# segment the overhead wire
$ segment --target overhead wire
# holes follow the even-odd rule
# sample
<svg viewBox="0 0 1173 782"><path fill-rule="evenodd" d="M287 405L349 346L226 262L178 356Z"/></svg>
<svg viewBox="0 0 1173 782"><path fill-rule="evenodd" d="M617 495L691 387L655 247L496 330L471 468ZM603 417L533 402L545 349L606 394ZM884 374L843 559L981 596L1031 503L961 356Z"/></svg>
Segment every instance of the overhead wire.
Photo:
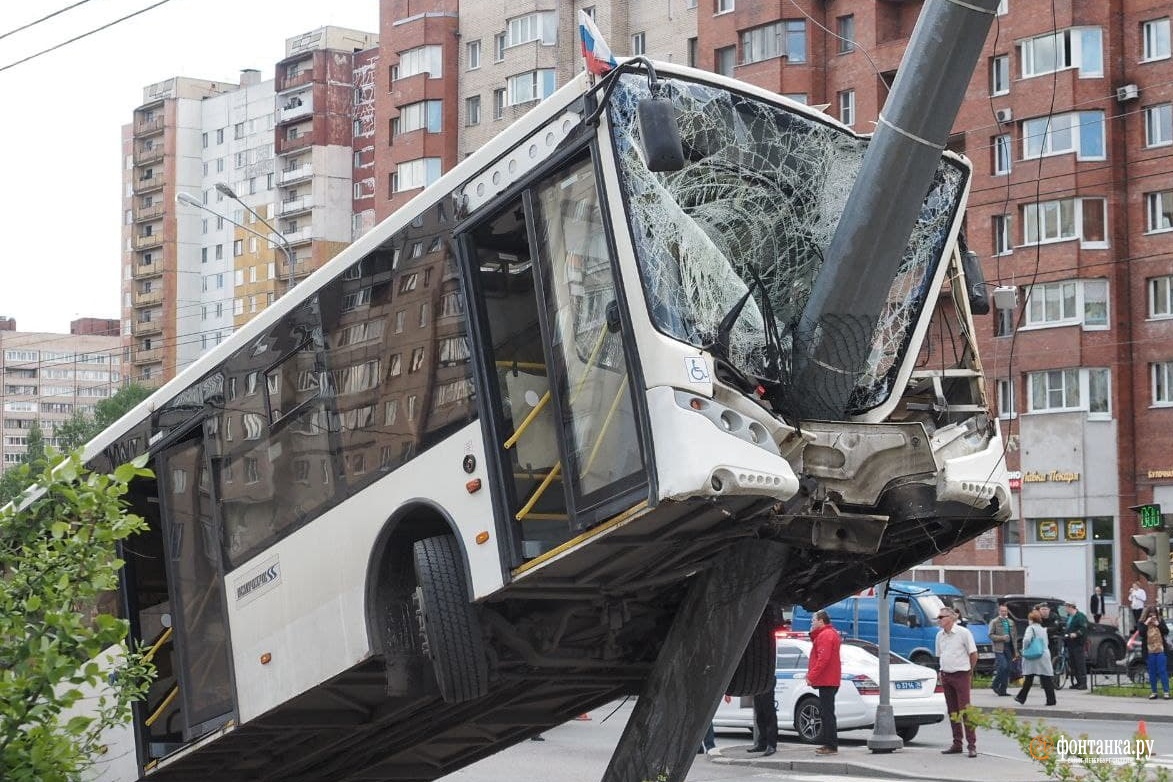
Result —
<svg viewBox="0 0 1173 782"><path fill-rule="evenodd" d="M0 40L24 31L66 12L91 1L92 0L79 0L79 1L27 23L0 34Z"/></svg>

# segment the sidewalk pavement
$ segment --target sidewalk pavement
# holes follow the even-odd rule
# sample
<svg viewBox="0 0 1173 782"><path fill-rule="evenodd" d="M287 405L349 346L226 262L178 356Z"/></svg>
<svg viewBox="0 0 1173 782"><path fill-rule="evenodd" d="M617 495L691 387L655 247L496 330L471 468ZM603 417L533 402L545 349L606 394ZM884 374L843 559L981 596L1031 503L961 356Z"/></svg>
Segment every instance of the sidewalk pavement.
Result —
<svg viewBox="0 0 1173 782"><path fill-rule="evenodd" d="M837 756L815 757L812 745L782 742L774 755L767 758L745 752L746 747L723 747L709 754L715 763L751 766L774 771L788 771L850 777L864 777L907 780L940 780L944 774L953 782L986 782L993 779L1003 782L1038 782L1047 778L1038 766L1025 756L1010 757L982 752L980 739L978 762L959 756L944 759L940 753L942 744L917 741L896 753L876 754L859 745L841 746ZM1020 717L1049 719L1145 721L1147 725L1158 725L1163 735L1173 735L1173 701L1140 697L1102 696L1084 691L1061 690L1057 692L1057 706L1044 707L1044 695L1036 683L1025 706L1017 704L1012 697L999 697L987 688L974 689L971 702L982 708L1014 710ZM843 735L862 738L866 732L857 731Z"/></svg>

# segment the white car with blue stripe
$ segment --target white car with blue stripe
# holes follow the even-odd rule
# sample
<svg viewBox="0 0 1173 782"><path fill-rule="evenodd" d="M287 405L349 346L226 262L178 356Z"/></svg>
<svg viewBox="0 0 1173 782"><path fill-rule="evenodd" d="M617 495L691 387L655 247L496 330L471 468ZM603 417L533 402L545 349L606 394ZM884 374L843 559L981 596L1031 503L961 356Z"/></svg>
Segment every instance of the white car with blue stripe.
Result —
<svg viewBox="0 0 1173 782"><path fill-rule="evenodd" d="M802 638L780 633L777 642L775 703L780 730L796 732L803 742L820 743L822 728L822 715L819 707L817 690L807 685L805 679L812 645L803 632ZM897 733L904 741L912 741L921 726L941 722L947 715L945 699L935 670L915 664L900 656L890 654L890 697ZM873 727L879 701L879 666L878 649L874 644L856 639L844 639L841 649L842 683L836 697L836 716L839 731ZM715 729L753 728L753 697L725 697L719 703L713 722Z"/></svg>

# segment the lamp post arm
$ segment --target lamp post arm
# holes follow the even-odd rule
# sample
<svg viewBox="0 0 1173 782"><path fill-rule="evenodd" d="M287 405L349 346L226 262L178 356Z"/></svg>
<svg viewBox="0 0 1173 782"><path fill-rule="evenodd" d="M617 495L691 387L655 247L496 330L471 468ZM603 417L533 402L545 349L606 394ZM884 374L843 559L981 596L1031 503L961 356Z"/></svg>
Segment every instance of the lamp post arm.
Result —
<svg viewBox="0 0 1173 782"><path fill-rule="evenodd" d="M274 234L279 241L278 245L284 254L289 268L287 284L289 288L293 288L295 275L294 260L290 244L284 235L237 195L233 194L232 198L243 207ZM257 233L246 227L240 226L251 232ZM266 241L272 241L267 236ZM241 224L229 221L236 225Z"/></svg>
<svg viewBox="0 0 1173 782"><path fill-rule="evenodd" d="M289 286L292 287L294 272L294 259L288 240L250 207L242 201L235 199L266 226L270 228L278 241L274 242L272 237L261 233L252 228L225 215L219 213L192 197L180 198L188 194L179 194L176 198L176 202L188 204L224 220L248 233L274 245L280 249L285 256L289 271Z"/></svg>

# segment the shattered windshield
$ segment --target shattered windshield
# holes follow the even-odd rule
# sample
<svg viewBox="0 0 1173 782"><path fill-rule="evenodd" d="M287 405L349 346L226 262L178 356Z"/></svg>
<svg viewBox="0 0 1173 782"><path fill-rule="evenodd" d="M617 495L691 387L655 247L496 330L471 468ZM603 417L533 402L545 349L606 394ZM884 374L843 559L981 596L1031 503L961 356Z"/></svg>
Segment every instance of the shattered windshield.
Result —
<svg viewBox="0 0 1173 782"><path fill-rule="evenodd" d="M722 320L742 298L757 274L770 304L764 313L756 290L737 318L721 352L740 373L778 381L783 397L804 393L786 384L795 349L792 333L805 307L862 160L867 141L800 113L722 89L675 79L661 81L660 94L674 100L687 162L681 171L653 174L644 164L638 138L637 101L649 95L646 75L624 73L612 96L612 124L629 221L652 321L662 332L701 348L713 346ZM942 159L895 279L875 281L889 289L888 305L872 335L868 360L854 386L849 412L858 413L881 404L888 397L945 247L969 173L961 165ZM764 328L771 321L776 324L776 356L771 356Z"/></svg>

